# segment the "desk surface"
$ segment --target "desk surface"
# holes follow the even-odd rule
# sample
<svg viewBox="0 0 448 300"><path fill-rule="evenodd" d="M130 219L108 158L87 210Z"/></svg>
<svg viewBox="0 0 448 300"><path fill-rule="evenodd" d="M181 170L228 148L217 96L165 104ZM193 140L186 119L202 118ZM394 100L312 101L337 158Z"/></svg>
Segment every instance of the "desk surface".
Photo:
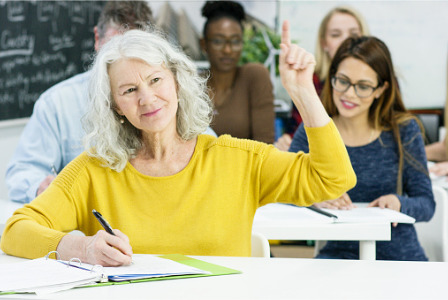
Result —
<svg viewBox="0 0 448 300"><path fill-rule="evenodd" d="M390 223L384 221L360 223L331 223L330 218L324 216L316 218L309 215L319 215L305 208L281 204L269 204L257 210L253 225L253 231L262 233L267 239L284 240L350 240L367 241L378 240L387 241L391 239Z"/></svg>
<svg viewBox="0 0 448 300"><path fill-rule="evenodd" d="M204 257L194 257L199 259L242 271L242 274L186 279L159 281L102 287L75 289L47 295L45 299L133 299L137 298L156 299L397 299L446 299L448 294L448 263L436 262L357 261L353 260L328 260L285 258ZM9 262L20 261L20 259L0 254L0 264ZM17 298L39 298L35 295L16 295Z"/></svg>
<svg viewBox="0 0 448 300"><path fill-rule="evenodd" d="M306 209L287 205L275 204L269 204L262 210L257 211L253 225L253 231L263 234L267 239L274 240L343 240L360 241L360 258L365 259L374 260L376 255L376 248L375 241L390 241L391 237L391 226L389 222L365 223L329 223L307 218Z"/></svg>

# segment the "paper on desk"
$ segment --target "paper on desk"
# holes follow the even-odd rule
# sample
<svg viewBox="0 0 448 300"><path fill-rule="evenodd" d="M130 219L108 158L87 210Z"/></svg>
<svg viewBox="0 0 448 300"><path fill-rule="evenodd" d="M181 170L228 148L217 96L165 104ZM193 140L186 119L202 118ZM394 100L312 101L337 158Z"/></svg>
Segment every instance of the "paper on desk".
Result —
<svg viewBox="0 0 448 300"><path fill-rule="evenodd" d="M378 207L367 208L367 203L355 203L358 207L350 210L342 210L324 209L325 211L338 216L338 219L331 218L313 211L304 207L300 207L282 204L269 204L257 209L254 219L254 226L263 226L268 223L271 226L299 225L316 223L320 224L325 223L363 223L382 222L415 223L415 219L402 213L389 209L382 209Z"/></svg>
<svg viewBox="0 0 448 300"><path fill-rule="evenodd" d="M202 270L173 261L169 259L166 259L154 256L144 256L134 255L132 264L128 266L112 267L103 267L101 272L105 275L112 281L124 281L149 278L193 274L210 274L210 272ZM93 266L86 264L82 264L83 268L91 269Z"/></svg>
<svg viewBox="0 0 448 300"><path fill-rule="evenodd" d="M269 222L269 226L275 226L277 222L283 225L306 224L315 223L333 223L332 219L323 215L314 212L304 207L300 207L286 204L275 203L271 204L268 204L257 209L254 219L254 224L263 224Z"/></svg>
<svg viewBox="0 0 448 300"><path fill-rule="evenodd" d="M43 294L54 291L58 291L72 288L72 287L94 282L100 279L101 275L93 272L87 272L81 269L70 267L52 259L38 258L40 259L31 260L17 263L3 264L0 269L0 292L34 292L38 294Z"/></svg>
<svg viewBox="0 0 448 300"><path fill-rule="evenodd" d="M340 223L359 223L382 222L384 221L392 223L406 223L411 224L415 223L415 219L407 215L397 211L391 209L385 208L384 209L377 207L358 207L348 210L323 209L323 210L335 215L339 218L334 221ZM356 206L362 206L362 204L355 203Z"/></svg>

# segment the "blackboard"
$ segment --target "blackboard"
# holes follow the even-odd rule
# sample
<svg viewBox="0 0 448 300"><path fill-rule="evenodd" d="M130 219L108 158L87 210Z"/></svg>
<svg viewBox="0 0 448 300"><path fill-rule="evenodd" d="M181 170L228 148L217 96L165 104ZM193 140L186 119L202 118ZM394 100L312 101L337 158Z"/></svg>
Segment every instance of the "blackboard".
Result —
<svg viewBox="0 0 448 300"><path fill-rule="evenodd" d="M93 28L97 23L104 1L0 1L0 120L30 117L35 102L41 93L56 83L86 70L91 61L94 50L94 39Z"/></svg>

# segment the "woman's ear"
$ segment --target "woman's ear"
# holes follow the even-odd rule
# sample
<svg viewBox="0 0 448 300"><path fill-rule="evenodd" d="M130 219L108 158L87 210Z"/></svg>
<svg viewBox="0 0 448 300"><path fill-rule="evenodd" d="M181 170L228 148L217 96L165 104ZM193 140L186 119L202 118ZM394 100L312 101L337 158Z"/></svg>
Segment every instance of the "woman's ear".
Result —
<svg viewBox="0 0 448 300"><path fill-rule="evenodd" d="M123 112L117 107L115 105L111 108L120 116L124 116Z"/></svg>
<svg viewBox="0 0 448 300"><path fill-rule="evenodd" d="M386 80L386 82L384 82L384 84L375 91L375 99L377 99L381 97L381 96L384 92L386 90L389 88L389 84Z"/></svg>

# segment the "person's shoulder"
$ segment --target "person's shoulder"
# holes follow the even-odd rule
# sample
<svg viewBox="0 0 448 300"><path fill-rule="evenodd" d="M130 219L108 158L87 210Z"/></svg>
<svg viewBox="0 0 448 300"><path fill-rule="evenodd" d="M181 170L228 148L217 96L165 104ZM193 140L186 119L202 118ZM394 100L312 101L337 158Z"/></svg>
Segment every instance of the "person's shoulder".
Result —
<svg viewBox="0 0 448 300"><path fill-rule="evenodd" d="M235 138L229 135L225 134L218 137L214 137L209 135L200 135L201 144L204 149L238 149L244 151L248 151L261 154L265 152L268 148L273 146L262 142L246 139Z"/></svg>
<svg viewBox="0 0 448 300"><path fill-rule="evenodd" d="M242 72L243 73L258 74L261 73L259 72L268 74L268 70L263 64L259 63L246 63L240 67Z"/></svg>
<svg viewBox="0 0 448 300"><path fill-rule="evenodd" d="M421 131L420 127L416 119L412 118L410 118L410 119L403 122L399 125L400 129L400 134L404 136L409 135L415 135L416 133L420 133Z"/></svg>
<svg viewBox="0 0 448 300"><path fill-rule="evenodd" d="M95 172L93 169L101 168L105 168L99 159L91 156L87 152L83 152L74 159L66 166L64 168L58 175L55 180L55 183L61 186L71 187L75 181L76 181L80 178L82 173L86 172L90 173Z"/></svg>
<svg viewBox="0 0 448 300"><path fill-rule="evenodd" d="M259 63L248 63L239 67L239 70L237 74L237 81L244 85L250 86L253 88L258 90L259 88L268 86L271 84L269 72L265 66Z"/></svg>
<svg viewBox="0 0 448 300"><path fill-rule="evenodd" d="M61 95L65 94L69 90L74 90L83 93L87 93L87 88L90 76L90 72L89 71L81 73L64 80L54 85L48 89L40 96L38 101L49 101L49 99L60 99L60 97L55 97L55 95ZM74 94L66 94L66 96L71 96Z"/></svg>

